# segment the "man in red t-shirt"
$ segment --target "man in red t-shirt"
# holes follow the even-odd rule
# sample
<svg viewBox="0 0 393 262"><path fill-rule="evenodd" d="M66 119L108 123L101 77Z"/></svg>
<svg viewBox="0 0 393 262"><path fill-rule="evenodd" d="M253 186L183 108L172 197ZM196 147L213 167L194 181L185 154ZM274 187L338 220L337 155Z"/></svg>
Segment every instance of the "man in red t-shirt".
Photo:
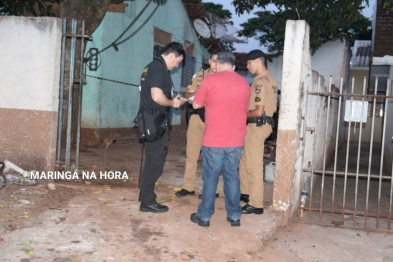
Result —
<svg viewBox="0 0 393 262"><path fill-rule="evenodd" d="M214 214L215 206L215 196L220 174L222 174L224 181L225 205L227 212L227 220L234 226L240 226L241 207L239 202L240 196L240 185L238 173L239 163L243 148L246 131L246 124L247 112L251 91L249 86L246 80L234 71L235 67L235 58L232 52L227 51L223 51L217 54L217 73L205 77L196 93L193 103L195 109L205 106L205 132L202 141L202 156L203 160L202 169L203 184L202 201L198 207L198 212L191 215L191 221L207 228L210 224L210 218Z"/></svg>

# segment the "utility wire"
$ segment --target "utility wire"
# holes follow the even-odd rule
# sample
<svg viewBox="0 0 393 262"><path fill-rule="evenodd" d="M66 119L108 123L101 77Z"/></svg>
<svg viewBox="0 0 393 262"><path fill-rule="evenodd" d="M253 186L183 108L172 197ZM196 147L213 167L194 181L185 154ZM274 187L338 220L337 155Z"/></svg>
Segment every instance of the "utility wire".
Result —
<svg viewBox="0 0 393 262"><path fill-rule="evenodd" d="M134 84L120 81L108 79L106 78L100 77L89 75L86 74L86 76L98 79L107 81L121 84L133 86L139 87L139 85Z"/></svg>
<svg viewBox="0 0 393 262"><path fill-rule="evenodd" d="M138 14L138 15L116 40L109 45L105 48L93 55L95 55L96 56L113 46L116 51L118 51L118 45L122 44L131 38L143 28L143 27L151 18L158 9L159 5L157 5L153 11L147 18L133 33L123 40L119 42L116 45L116 43L129 29L137 20L146 9L149 4L150 4L151 0L145 5L144 9ZM105 79L101 79L104 80L130 85L137 86L137 85L122 82L113 80ZM90 56L84 59L88 62L92 56L90 55Z"/></svg>
<svg viewBox="0 0 393 262"><path fill-rule="evenodd" d="M141 11L130 24L123 32L114 42L115 43L126 33L139 18L144 12L150 4L152 1L153 0L149 0L149 1L144 7Z"/></svg>
<svg viewBox="0 0 393 262"><path fill-rule="evenodd" d="M145 11L152 1L153 0L149 0L149 1L139 13L130 24L116 40L109 45L98 52L97 55L105 51L111 47L114 47L117 52L117 49L118 51L116 42L130 29Z"/></svg>
<svg viewBox="0 0 393 262"><path fill-rule="evenodd" d="M146 20L143 22L141 26L136 29L136 31L135 31L129 36L123 40L117 43L117 45L119 45L125 42L135 35L150 19L154 14L157 10L159 6L158 4L156 7Z"/></svg>

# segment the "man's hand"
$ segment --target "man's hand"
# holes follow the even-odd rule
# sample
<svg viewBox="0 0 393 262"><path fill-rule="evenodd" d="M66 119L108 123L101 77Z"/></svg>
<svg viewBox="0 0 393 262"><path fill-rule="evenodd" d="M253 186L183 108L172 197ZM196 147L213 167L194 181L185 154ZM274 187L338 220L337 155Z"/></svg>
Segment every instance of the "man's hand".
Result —
<svg viewBox="0 0 393 262"><path fill-rule="evenodd" d="M171 106L175 108L178 108L185 103L185 99L184 98L180 98L178 95L174 98L172 100L167 98L164 94L161 88L153 87L151 89L151 96L154 102L155 102L160 105L165 106Z"/></svg>
<svg viewBox="0 0 393 262"><path fill-rule="evenodd" d="M182 105L187 102L187 99L182 97L180 98L181 102L181 106Z"/></svg>
<svg viewBox="0 0 393 262"><path fill-rule="evenodd" d="M173 102L172 106L175 108L178 108L185 103L186 99L182 98L181 98L177 95L176 97L172 99L172 104Z"/></svg>

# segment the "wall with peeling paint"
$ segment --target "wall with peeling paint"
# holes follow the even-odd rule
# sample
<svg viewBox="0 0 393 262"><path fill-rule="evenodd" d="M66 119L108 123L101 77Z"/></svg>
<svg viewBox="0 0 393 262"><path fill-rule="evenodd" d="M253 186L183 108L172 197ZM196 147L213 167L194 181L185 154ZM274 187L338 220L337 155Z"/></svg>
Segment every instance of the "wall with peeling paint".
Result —
<svg viewBox="0 0 393 262"><path fill-rule="evenodd" d="M55 163L59 87L60 73L61 27L61 20L57 18L49 18L45 17L35 18L18 17L10 16L4 17L0 16L0 55L1 59L0 68L0 124L0 160L8 160L26 170L53 170Z"/></svg>
<svg viewBox="0 0 393 262"><path fill-rule="evenodd" d="M159 7L150 20L148 17L157 5L151 4L130 29L120 40L124 39L133 33L140 27L142 28L131 38L119 46L117 51L112 47L100 54L100 66L97 71L90 71L87 67L87 83L84 88L84 92L82 108L82 129L109 129L113 130L130 129L139 107L139 92L140 76L144 67L153 60L154 36L154 27L172 35L172 40L182 43L186 40L195 44L196 71L202 68L203 58L208 56L206 49L202 46L181 1L168 1L165 5ZM99 27L93 34L93 40L88 43L86 49L86 56L89 48L97 48L101 50L115 41L146 5L147 1L129 1L125 13L108 12ZM181 91L181 68L170 71L176 91ZM179 125L181 117L180 110L173 110L172 125ZM97 79L89 76L100 77L125 83L120 83Z"/></svg>
<svg viewBox="0 0 393 262"><path fill-rule="evenodd" d="M273 208L283 213L284 223L296 212L298 206L300 193L306 176L302 169L307 167L308 163L317 169L321 167L324 159L324 144L327 140L326 155L331 155L335 147L335 136L338 117L338 101L319 96L306 95L306 91L317 92L327 92L326 75L337 73L331 78L340 84L342 73L346 84L347 74L349 70L348 50L346 42L336 41L326 43L324 48L312 56L309 50L309 27L305 21L287 21L282 72L281 97L278 129L275 184L273 202ZM326 50L337 49L332 57ZM324 66L320 66L326 61L334 61ZM330 71L333 66L337 71ZM338 88L333 88L336 93ZM317 67L319 71L313 70ZM340 117L339 122L343 122ZM344 91L347 88L345 84ZM306 129L314 131L305 131ZM339 139L343 138L342 134Z"/></svg>

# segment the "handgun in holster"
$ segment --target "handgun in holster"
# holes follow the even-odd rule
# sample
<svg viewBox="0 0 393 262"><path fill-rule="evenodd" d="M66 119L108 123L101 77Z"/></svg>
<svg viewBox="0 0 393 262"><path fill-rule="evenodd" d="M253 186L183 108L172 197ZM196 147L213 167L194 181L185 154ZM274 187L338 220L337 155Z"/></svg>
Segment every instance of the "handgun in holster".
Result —
<svg viewBox="0 0 393 262"><path fill-rule="evenodd" d="M261 117L256 118L256 126L261 126L265 124L266 122L266 118L263 116Z"/></svg>
<svg viewBox="0 0 393 262"><path fill-rule="evenodd" d="M267 123L272 124L271 120L273 119L269 117L267 117L264 113L261 117L257 118L256 126L261 126Z"/></svg>

